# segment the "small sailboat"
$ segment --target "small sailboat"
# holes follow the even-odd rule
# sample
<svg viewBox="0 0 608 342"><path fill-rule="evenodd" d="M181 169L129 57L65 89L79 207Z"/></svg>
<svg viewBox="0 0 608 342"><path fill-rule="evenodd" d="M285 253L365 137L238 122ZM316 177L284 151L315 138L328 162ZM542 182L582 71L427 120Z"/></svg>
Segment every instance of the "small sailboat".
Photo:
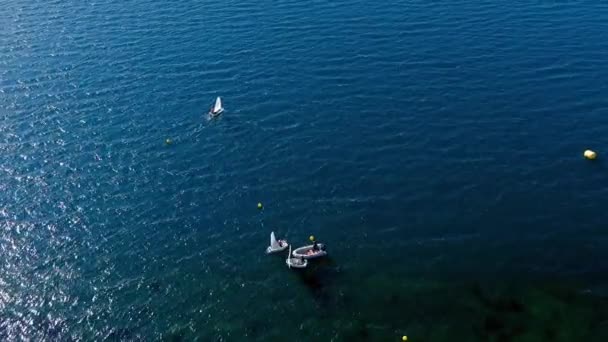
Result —
<svg viewBox="0 0 608 342"><path fill-rule="evenodd" d="M221 98L218 96L216 99L214 106L210 109L209 114L210 116L215 117L220 115L224 110L224 107L223 109Z"/></svg>
<svg viewBox="0 0 608 342"><path fill-rule="evenodd" d="M289 268L306 268L308 263L307 259L302 258L298 258L292 257L291 244L289 247L289 253L286 259L286 263Z"/></svg>
<svg viewBox="0 0 608 342"><path fill-rule="evenodd" d="M287 241L283 240L277 240L275 236L274 232L271 232L270 237L270 246L266 249L266 253L269 254L275 253L283 251L287 249L288 245Z"/></svg>

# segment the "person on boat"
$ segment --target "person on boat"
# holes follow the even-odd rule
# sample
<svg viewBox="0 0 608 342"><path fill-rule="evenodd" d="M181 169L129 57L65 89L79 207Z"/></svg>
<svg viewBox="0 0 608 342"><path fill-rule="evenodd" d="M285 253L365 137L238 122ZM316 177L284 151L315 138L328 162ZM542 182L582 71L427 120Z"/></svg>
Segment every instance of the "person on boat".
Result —
<svg viewBox="0 0 608 342"><path fill-rule="evenodd" d="M312 250L315 252L319 251L320 249L318 245L316 239L314 242L313 240L313 245Z"/></svg>

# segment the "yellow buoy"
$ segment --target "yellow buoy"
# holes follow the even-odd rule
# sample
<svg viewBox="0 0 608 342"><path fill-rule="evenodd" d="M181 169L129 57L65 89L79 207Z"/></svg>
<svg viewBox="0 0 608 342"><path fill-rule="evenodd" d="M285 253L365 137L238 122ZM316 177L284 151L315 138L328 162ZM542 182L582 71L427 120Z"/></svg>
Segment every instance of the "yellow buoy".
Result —
<svg viewBox="0 0 608 342"><path fill-rule="evenodd" d="M315 239L315 238L312 234L309 238L310 241L314 241Z"/></svg>
<svg viewBox="0 0 608 342"><path fill-rule="evenodd" d="M257 205L258 209L262 209L263 207L262 203L260 201Z"/></svg>
<svg viewBox="0 0 608 342"><path fill-rule="evenodd" d="M597 158L597 153L591 150L585 150L584 153L584 157L589 160L593 160Z"/></svg>
<svg viewBox="0 0 608 342"><path fill-rule="evenodd" d="M403 336L402 337L402 341L407 341L408 339L409 338L405 335Z"/></svg>

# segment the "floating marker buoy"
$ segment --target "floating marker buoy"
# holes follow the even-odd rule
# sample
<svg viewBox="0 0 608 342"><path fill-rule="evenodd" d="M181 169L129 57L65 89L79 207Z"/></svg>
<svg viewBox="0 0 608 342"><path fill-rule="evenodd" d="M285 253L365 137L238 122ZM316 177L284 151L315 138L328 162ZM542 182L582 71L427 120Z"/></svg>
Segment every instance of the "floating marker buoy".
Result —
<svg viewBox="0 0 608 342"><path fill-rule="evenodd" d="M408 339L409 338L405 335L403 336L402 337L402 341L407 341Z"/></svg>
<svg viewBox="0 0 608 342"><path fill-rule="evenodd" d="M315 239L315 238L312 234L309 238L310 241L314 241Z"/></svg>
<svg viewBox="0 0 608 342"><path fill-rule="evenodd" d="M593 160L597 158L597 153L591 150L585 150L584 153L584 157L589 160Z"/></svg>
<svg viewBox="0 0 608 342"><path fill-rule="evenodd" d="M168 145L172 144L172 140L170 139L166 139L165 142L166 145Z"/></svg>
<svg viewBox="0 0 608 342"><path fill-rule="evenodd" d="M262 203L260 201L257 205L258 209L262 209L263 207Z"/></svg>

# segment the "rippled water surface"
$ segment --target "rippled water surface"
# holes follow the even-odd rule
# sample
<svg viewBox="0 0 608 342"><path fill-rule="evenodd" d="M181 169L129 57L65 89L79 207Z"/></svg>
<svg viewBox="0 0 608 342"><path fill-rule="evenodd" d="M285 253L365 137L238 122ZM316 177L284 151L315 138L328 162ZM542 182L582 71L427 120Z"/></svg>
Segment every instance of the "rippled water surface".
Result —
<svg viewBox="0 0 608 342"><path fill-rule="evenodd" d="M608 154L608 6L602 1L294 1L217 0L166 2L153 0L51 1L0 1L0 340L224 340L369 341L399 340L406 333L412 341L529 340L608 341L608 232L608 175L604 156ZM270 230L300 246L312 234L328 245L331 257L302 272L288 271L281 256L264 256ZM210 121L204 114L218 94L224 98L225 115ZM595 148L601 157L593 163L582 159L583 149Z"/></svg>

